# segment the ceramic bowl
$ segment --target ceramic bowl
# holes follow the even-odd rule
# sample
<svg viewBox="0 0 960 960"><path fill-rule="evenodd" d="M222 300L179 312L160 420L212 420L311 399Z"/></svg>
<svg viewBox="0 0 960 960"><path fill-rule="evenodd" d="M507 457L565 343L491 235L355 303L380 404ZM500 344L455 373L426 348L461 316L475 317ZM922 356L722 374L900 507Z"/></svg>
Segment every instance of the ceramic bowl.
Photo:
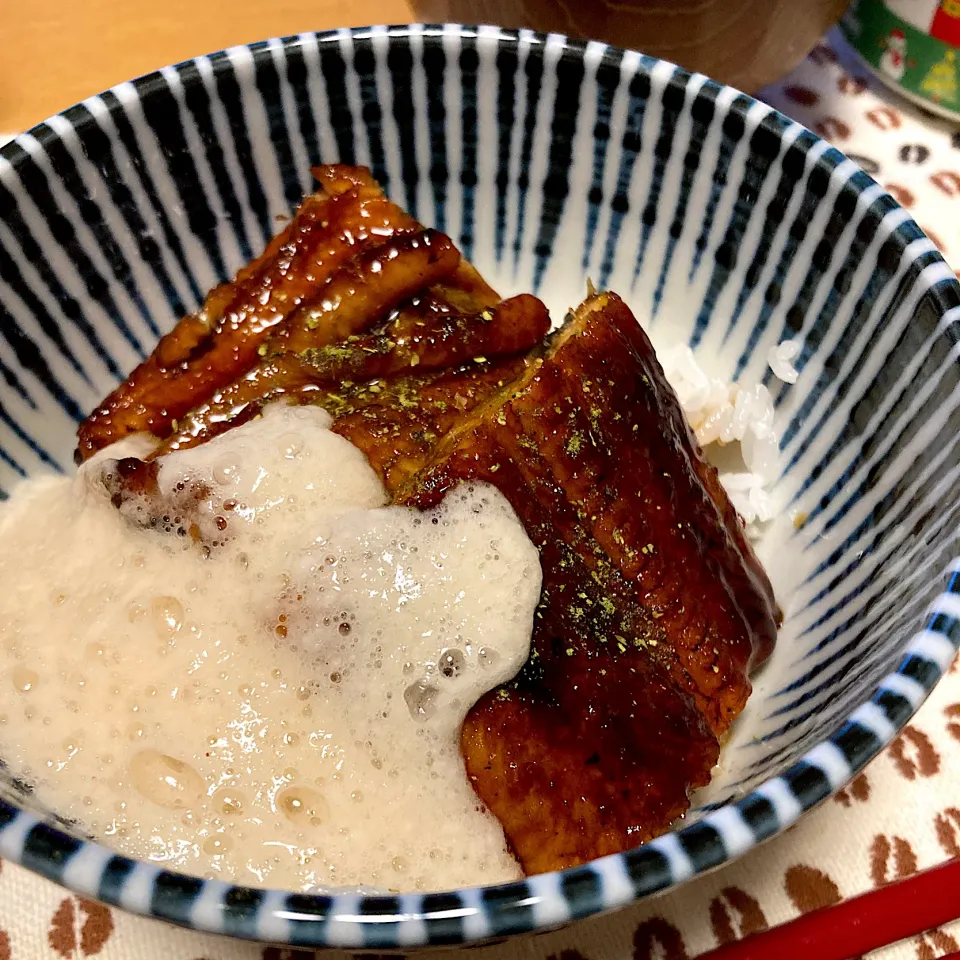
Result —
<svg viewBox="0 0 960 960"><path fill-rule="evenodd" d="M782 434L782 471L774 492L781 513L760 548L782 590L787 615L778 649L725 751L714 785L673 833L620 856L498 887L385 897L305 895L197 879L116 855L38 805L29 787L6 774L0 806L0 854L91 898L197 929L285 944L374 950L472 942L551 927L634 901L738 857L838 790L898 733L950 663L960 638L957 531L960 508L960 287L931 242L882 189L836 149L762 103L663 61L602 45L522 32L448 25L365 29L271 40L182 63L95 96L17 138L0 153L0 488L47 470L71 471L76 423L205 292L258 252L311 186L310 165L335 160L369 165L394 198L421 220L447 231L501 292L537 291L558 316L583 297L587 279L623 294L658 343L686 341L721 375L770 385ZM767 364L769 349L787 337L802 344L793 387L773 379Z"/></svg>

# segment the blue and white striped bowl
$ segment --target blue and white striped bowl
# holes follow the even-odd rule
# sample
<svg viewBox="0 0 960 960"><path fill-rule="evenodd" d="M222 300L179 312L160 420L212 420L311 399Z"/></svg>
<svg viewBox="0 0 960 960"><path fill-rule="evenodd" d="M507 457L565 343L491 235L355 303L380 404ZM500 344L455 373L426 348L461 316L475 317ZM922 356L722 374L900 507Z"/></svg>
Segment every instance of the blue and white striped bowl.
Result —
<svg viewBox="0 0 960 960"><path fill-rule="evenodd" d="M658 342L688 340L720 375L769 383L783 434L783 471L775 491L784 516L808 514L799 532L785 518L765 551L775 573L793 575L786 622L774 661L763 673L713 786L684 827L639 849L566 871L496 888L391 897L315 896L244 888L183 876L117 856L38 806L28 787L7 774L0 799L0 854L92 898L198 929L286 944L378 950L475 941L544 928L625 904L723 863L783 829L851 779L906 723L952 660L960 638L960 568L957 558L960 287L932 244L883 190L838 151L759 101L641 54L529 33L446 25L364 29L267 41L179 64L92 98L22 135L0 152L0 490L24 476L70 468L76 422L150 350L159 335L259 250L311 186L309 166L335 160L369 165L393 197L420 219L449 233L502 293L536 290L558 315L581 299L587 277L624 295ZM799 383L789 389L768 375L767 351L786 337L802 342Z"/></svg>

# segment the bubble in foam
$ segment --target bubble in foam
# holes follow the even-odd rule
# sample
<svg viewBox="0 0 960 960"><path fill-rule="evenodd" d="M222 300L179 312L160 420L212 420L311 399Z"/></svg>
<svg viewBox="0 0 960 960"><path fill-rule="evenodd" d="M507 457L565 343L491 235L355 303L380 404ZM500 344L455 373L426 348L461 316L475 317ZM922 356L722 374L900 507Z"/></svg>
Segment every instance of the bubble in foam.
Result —
<svg viewBox="0 0 960 960"><path fill-rule="evenodd" d="M327 821L329 817L329 808L326 800L320 792L312 788L300 785L293 785L283 789L277 794L276 801L277 808L287 820L301 827L311 826L318 827Z"/></svg>
<svg viewBox="0 0 960 960"><path fill-rule="evenodd" d="M226 834L216 834L206 838L203 843L202 848L205 853L211 856L221 855L227 853L232 847L232 841Z"/></svg>
<svg viewBox="0 0 960 960"><path fill-rule="evenodd" d="M448 679L456 678L464 668L466 661L463 652L455 648L442 650L438 665L439 670L442 676Z"/></svg>
<svg viewBox="0 0 960 960"><path fill-rule="evenodd" d="M487 647L480 647L477 654L478 660L481 667L489 669L496 666L500 659L500 655L495 649Z"/></svg>
<svg viewBox="0 0 960 960"><path fill-rule="evenodd" d="M157 596L151 602L151 614L156 632L159 638L164 639L168 638L180 631L183 625L184 612L181 602L174 596Z"/></svg>
<svg viewBox="0 0 960 960"><path fill-rule="evenodd" d="M34 670L19 664L12 669L11 678L14 689L22 693L28 693L34 690L38 684L40 680L39 674Z"/></svg>
<svg viewBox="0 0 960 960"><path fill-rule="evenodd" d="M204 792L204 780L196 770L185 762L152 749L144 749L134 754L129 763L130 778L133 786L142 796L161 807L172 809L188 807L198 802Z"/></svg>
<svg viewBox="0 0 960 960"><path fill-rule="evenodd" d="M227 787L216 791L211 798L211 803L214 810L225 816L235 817L241 815L244 811L246 803L246 798L240 791Z"/></svg>
<svg viewBox="0 0 960 960"><path fill-rule="evenodd" d="M238 467L232 458L222 458L213 465L211 472L213 479L218 483L222 485L228 485L234 482L238 472Z"/></svg>
<svg viewBox="0 0 960 960"><path fill-rule="evenodd" d="M415 720L423 722L428 720L436 714L436 699L438 692L436 687L424 680L418 680L408 686L404 691L404 698L411 716Z"/></svg>

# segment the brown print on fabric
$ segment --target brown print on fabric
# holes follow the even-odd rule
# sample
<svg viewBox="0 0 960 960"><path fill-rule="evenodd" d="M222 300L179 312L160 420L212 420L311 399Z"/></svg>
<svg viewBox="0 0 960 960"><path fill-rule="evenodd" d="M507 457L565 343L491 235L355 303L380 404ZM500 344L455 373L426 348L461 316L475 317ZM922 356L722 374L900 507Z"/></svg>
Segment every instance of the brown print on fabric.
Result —
<svg viewBox="0 0 960 960"><path fill-rule="evenodd" d="M851 129L847 123L837 117L827 116L818 121L813 128L815 132L822 137L830 141L841 141L849 138L851 134Z"/></svg>
<svg viewBox="0 0 960 960"><path fill-rule="evenodd" d="M847 152L847 157L859 165L864 171L872 176L876 177L880 174L881 168L880 163L873 158L851 152Z"/></svg>
<svg viewBox="0 0 960 960"><path fill-rule="evenodd" d="M910 843L901 837L888 837L882 834L876 836L870 848L871 878L876 887L901 879L916 873L918 865L916 855Z"/></svg>
<svg viewBox="0 0 960 960"><path fill-rule="evenodd" d="M908 164L919 166L926 162L929 158L931 152L929 147L923 144L903 144L898 151L898 156L901 162Z"/></svg>
<svg viewBox="0 0 960 960"><path fill-rule="evenodd" d="M864 803L868 801L870 796L870 789L869 782L865 773L862 773L855 778L849 786L839 791L834 797L835 801L848 808L852 806L855 802Z"/></svg>
<svg viewBox="0 0 960 960"><path fill-rule="evenodd" d="M934 822L935 831L940 844L949 857L960 857L960 810L954 807L949 807L935 817Z"/></svg>
<svg viewBox="0 0 960 960"><path fill-rule="evenodd" d="M944 711L947 721L946 730L953 738L960 742L960 702L946 707Z"/></svg>
<svg viewBox="0 0 960 960"><path fill-rule="evenodd" d="M47 935L49 946L64 960L75 960L99 954L113 933L114 925L110 910L106 906L78 897L67 897L61 903L51 920Z"/></svg>
<svg viewBox="0 0 960 960"><path fill-rule="evenodd" d="M841 902L842 897L836 883L825 873L813 867L805 865L795 865L786 871L784 879L785 890L794 907L801 913L807 913Z"/></svg>
<svg viewBox="0 0 960 960"><path fill-rule="evenodd" d="M915 202L915 195L908 188L892 183L888 183L884 187L897 203L906 208L912 207Z"/></svg>
<svg viewBox="0 0 960 960"><path fill-rule="evenodd" d="M930 176L930 180L933 185L947 196L953 198L960 196L960 174L953 171L940 171Z"/></svg>
<svg viewBox="0 0 960 960"><path fill-rule="evenodd" d="M807 58L819 65L823 65L836 63L838 59L836 54L828 44L824 42L820 42L810 53Z"/></svg>
<svg viewBox="0 0 960 960"><path fill-rule="evenodd" d="M690 960L683 938L679 930L661 917L654 917L639 924L633 939L633 960Z"/></svg>
<svg viewBox="0 0 960 960"><path fill-rule="evenodd" d="M931 777L938 773L940 768L940 758L928 736L911 725L907 725L897 740L889 747L889 753L901 775L912 781L919 777L926 778ZM935 243L935 237L929 237Z"/></svg>
<svg viewBox="0 0 960 960"><path fill-rule="evenodd" d="M868 82L863 76L854 76L844 73L838 80L837 84L839 92L843 95L848 96L858 96L864 93L868 86Z"/></svg>
<svg viewBox="0 0 960 960"><path fill-rule="evenodd" d="M886 131L900 128L902 124L902 119L898 111L888 106L880 106L871 110L866 113L866 119L872 124L882 130Z"/></svg>
<svg viewBox="0 0 960 960"><path fill-rule="evenodd" d="M719 944L724 945L746 936L768 929L768 923L759 902L749 894L737 887L727 887L720 891L719 895L710 902L709 913L712 930Z"/></svg>
<svg viewBox="0 0 960 960"><path fill-rule="evenodd" d="M792 102L807 107L811 107L819 103L820 97L817 92L809 88L797 85L789 85L783 88L784 95Z"/></svg>
<svg viewBox="0 0 960 960"><path fill-rule="evenodd" d="M9 936L4 930L0 930L0 960L12 960L12 950Z"/></svg>
<svg viewBox="0 0 960 960"><path fill-rule="evenodd" d="M960 949L960 945L955 938L941 930L934 930L924 934L917 940L917 960L936 960Z"/></svg>

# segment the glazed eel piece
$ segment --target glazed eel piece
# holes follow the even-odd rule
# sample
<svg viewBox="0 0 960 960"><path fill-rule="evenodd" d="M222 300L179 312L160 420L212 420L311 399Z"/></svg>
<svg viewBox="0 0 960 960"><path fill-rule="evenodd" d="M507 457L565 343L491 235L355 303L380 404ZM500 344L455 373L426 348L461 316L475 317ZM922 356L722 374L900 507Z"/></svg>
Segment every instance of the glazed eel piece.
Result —
<svg viewBox="0 0 960 960"><path fill-rule="evenodd" d="M490 482L508 498L540 554L545 582L535 618L531 657L516 679L484 697L468 715L460 740L467 772L479 796L499 819L509 842L527 874L565 867L632 847L665 831L689 806L688 791L708 783L722 737L750 694L749 672L773 649L779 615L770 586L713 469L704 461L643 331L624 303L611 293L592 296L543 343L549 321L542 303L528 295L501 302L444 236L424 231L383 198L364 171L337 167L316 171L324 191L306 201L279 241L238 277L233 293L218 288L200 313L186 319L80 429L80 457L130 433L147 430L162 441L150 459L104 464L104 480L116 505L155 491L156 457L209 439L278 400L321 405L334 416L333 428L364 451L396 503L428 508L459 482ZM343 213L337 229L354 231L365 202L389 238L370 232L325 274L316 264L329 255L305 255L313 222L324 223L326 249L344 252L331 233L334 216L309 212L351 194L354 214ZM384 258L393 264L390 283L381 284ZM188 515L193 490L174 509ZM285 290L293 306L271 294Z"/></svg>
<svg viewBox="0 0 960 960"><path fill-rule="evenodd" d="M264 357L320 349L368 329L401 304L428 288L434 313L477 314L496 305L500 299L443 234L423 228L385 196L366 169L329 164L313 171L321 189L305 199L289 224L269 244L261 256L239 271L234 281L215 287L199 310L181 319L159 342L152 354L80 425L76 461L81 462L103 447L130 434L147 433L166 439L181 419L248 372Z"/></svg>
<svg viewBox="0 0 960 960"><path fill-rule="evenodd" d="M713 468L703 458L644 332L624 303L612 293L590 297L554 336L545 352L514 381L458 423L438 444L429 463L395 493L395 502L429 508L460 482L481 481L495 485L509 500L541 555L543 589L535 617L531 657L515 680L486 695L467 716L460 741L468 775L479 796L500 821L527 874L567 867L630 848L666 830L688 807L688 789L706 784L719 753L719 741L748 699L750 670L769 656L775 642L779 615L771 588Z"/></svg>

